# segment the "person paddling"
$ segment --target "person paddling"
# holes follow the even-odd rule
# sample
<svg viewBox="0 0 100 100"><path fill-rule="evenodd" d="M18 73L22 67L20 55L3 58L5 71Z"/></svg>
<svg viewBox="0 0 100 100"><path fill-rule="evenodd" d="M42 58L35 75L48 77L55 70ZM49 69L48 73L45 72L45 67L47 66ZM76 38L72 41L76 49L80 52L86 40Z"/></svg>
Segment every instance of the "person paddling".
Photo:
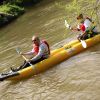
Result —
<svg viewBox="0 0 100 100"><path fill-rule="evenodd" d="M33 57L28 61L24 61L24 63L19 67L15 69L13 68L10 69L13 71L17 71L27 67L30 66L29 61L31 64L35 64L43 60L48 58L50 54L50 50L49 45L47 42L47 41L42 40L42 41L38 38L40 37L34 36L32 38L33 49L29 52L23 53L19 53L22 55L36 55Z"/></svg>
<svg viewBox="0 0 100 100"><path fill-rule="evenodd" d="M77 38L80 42L80 40L85 40L89 38L93 37L93 36L98 34L97 31L96 26L92 20L93 19L88 18L90 17L85 17L84 19L83 14L79 14L79 16L77 16L77 21L78 19L79 25L78 24L77 28L72 28L71 26L71 30L74 30L81 31L81 32Z"/></svg>

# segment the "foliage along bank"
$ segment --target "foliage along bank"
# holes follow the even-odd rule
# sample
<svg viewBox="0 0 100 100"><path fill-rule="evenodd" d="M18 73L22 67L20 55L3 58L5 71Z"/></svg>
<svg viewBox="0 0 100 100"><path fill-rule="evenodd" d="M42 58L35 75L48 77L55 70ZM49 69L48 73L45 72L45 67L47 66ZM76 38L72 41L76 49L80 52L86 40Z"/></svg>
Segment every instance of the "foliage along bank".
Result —
<svg viewBox="0 0 100 100"><path fill-rule="evenodd" d="M0 2L0 27L1 27L7 24L21 15L25 12L25 7L28 6L32 6L32 5L37 3L43 0L3 0L1 1Z"/></svg>

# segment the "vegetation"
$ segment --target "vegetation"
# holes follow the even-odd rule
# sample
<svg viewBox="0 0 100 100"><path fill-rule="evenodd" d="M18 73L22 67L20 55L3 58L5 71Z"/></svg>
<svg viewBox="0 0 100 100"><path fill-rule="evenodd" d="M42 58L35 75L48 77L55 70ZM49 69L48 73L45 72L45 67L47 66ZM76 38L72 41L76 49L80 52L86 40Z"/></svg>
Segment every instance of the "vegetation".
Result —
<svg viewBox="0 0 100 100"><path fill-rule="evenodd" d="M60 9L65 9L67 15L65 16L68 17L68 18L70 22L74 20L71 19L76 18L73 16L76 16L81 13L84 13L84 15L87 15L93 19L96 20L97 24L98 22L100 26L100 24L99 20L100 20L98 17L99 10L100 8L100 4L98 0L75 0L71 1L71 0L67 3L68 4L60 2L56 2L56 6L62 8ZM71 16L73 17L70 17Z"/></svg>
<svg viewBox="0 0 100 100"><path fill-rule="evenodd" d="M3 1L0 3L5 4L3 3L8 4L6 3L14 4L20 6L32 5L39 2L39 1L43 1L41 0L4 0L6 1L1 0Z"/></svg>
<svg viewBox="0 0 100 100"><path fill-rule="evenodd" d="M8 23L19 16L20 15L24 13L24 8L15 4L8 3L4 3L4 4L0 6L0 26L2 26Z"/></svg>
<svg viewBox="0 0 100 100"><path fill-rule="evenodd" d="M2 26L8 23L19 16L23 14L25 10L24 7L25 6L31 5L36 3L40 1L41 0L4 0L6 1L3 0L1 1L0 2L1 6L0 7L0 26Z"/></svg>
<svg viewBox="0 0 100 100"><path fill-rule="evenodd" d="M62 8L60 9L65 9L67 15L65 16L68 17L69 21L70 22L74 21L72 19L80 13L84 13L84 14L89 16L95 20L97 20L97 21L99 24L100 25L98 14L100 7L99 0L68 0L67 3L64 3L64 0L63 2L60 0L58 0L55 4L57 5L55 6ZM4 23L8 22L9 18L10 20L15 18L24 13L25 9L24 8L25 6L29 6L39 2L43 0L0 0L0 4L3 4L0 7L0 24L1 26L3 22ZM3 12L3 14L4 12L3 17L1 13ZM73 17L70 17L71 16Z"/></svg>
<svg viewBox="0 0 100 100"><path fill-rule="evenodd" d="M17 16L23 12L24 12L24 8L19 6L13 5L12 5L8 3L9 4L3 5L0 7L0 12L2 12L13 15L13 16Z"/></svg>

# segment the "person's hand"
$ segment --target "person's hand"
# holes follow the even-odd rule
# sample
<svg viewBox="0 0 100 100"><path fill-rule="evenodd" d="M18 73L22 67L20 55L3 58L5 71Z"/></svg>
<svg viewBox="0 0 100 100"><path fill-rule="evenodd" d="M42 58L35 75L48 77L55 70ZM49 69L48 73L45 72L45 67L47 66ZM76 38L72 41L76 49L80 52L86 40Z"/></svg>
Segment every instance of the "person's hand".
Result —
<svg viewBox="0 0 100 100"><path fill-rule="evenodd" d="M20 55L24 55L24 53L20 52Z"/></svg>
<svg viewBox="0 0 100 100"><path fill-rule="evenodd" d="M32 60L28 59L25 61L29 62Z"/></svg>

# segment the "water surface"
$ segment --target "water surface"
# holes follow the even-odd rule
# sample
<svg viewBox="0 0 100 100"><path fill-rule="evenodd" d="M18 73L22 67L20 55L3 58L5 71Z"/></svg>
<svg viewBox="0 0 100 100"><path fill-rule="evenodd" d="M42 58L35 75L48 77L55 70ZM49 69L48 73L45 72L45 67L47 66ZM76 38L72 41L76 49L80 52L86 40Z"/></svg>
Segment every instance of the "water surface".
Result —
<svg viewBox="0 0 100 100"><path fill-rule="evenodd" d="M0 100L100 100L100 44L98 44L77 55L67 60L43 73L40 74L26 80L23 80L19 82L10 82L8 81L0 82ZM60 8L56 6L56 3L62 0L54 0L56 1L51 0L48 2L42 2L33 7L29 8L24 15L17 19L12 23L1 29L0 30L0 72L6 71L10 69L10 67L16 67L20 65L23 61L23 60L16 52L16 47L20 47L22 51L27 51L31 49L32 48L31 39L31 38L34 34L39 36L41 39L45 39L49 42L51 49L51 50L59 47L60 46L69 42L72 40L76 39L77 34L68 33L71 32L64 27L64 21L67 15L65 10ZM67 3L67 1L65 0L63 2Z"/></svg>

